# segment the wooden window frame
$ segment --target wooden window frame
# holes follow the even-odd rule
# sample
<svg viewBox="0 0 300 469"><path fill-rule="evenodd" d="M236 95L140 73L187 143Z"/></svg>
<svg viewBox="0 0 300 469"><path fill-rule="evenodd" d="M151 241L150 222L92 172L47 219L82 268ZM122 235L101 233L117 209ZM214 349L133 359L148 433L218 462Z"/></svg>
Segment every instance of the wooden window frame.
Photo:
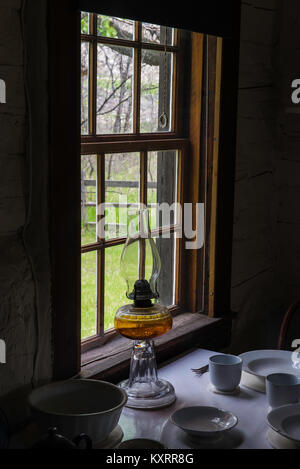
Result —
<svg viewBox="0 0 300 469"><path fill-rule="evenodd" d="M183 163L186 159L188 154L188 139L181 137L182 133L180 124L179 111L182 106L184 98L179 87L184 53L186 48L179 31L174 28L172 45L155 44L142 41L142 22L133 22L134 36L132 40L104 37L97 35L97 14L89 14L89 34L81 34L81 42L89 42L90 69L89 98L89 134L81 135L81 155L95 155L97 159L97 190L98 196L97 205L105 202L104 186L105 187L103 162L106 154L130 152L140 153L140 203L146 205L147 199L146 193L147 181L146 161L148 152L155 151L177 151L178 164L177 179L177 203L183 205L182 183L183 173ZM133 133L99 135L96 131L96 86L97 60L96 56L98 44L127 47L133 49L134 65L134 92ZM173 68L171 88L171 125L168 131L145 133L140 133L140 110L141 90L140 86L141 66L141 52L145 50L173 53ZM97 279L96 334L82 340L82 353L102 345L114 337L118 333L113 330L104 331L104 317L105 307L104 303L105 261L105 249L125 244L127 238L114 238L109 240L99 239L91 244L81 246L81 254L97 251ZM168 308L174 316L184 310L181 285L179 275L183 249L182 239L176 239L175 296L175 303ZM163 228L170 229L171 234L180 228L179 224Z"/></svg>
<svg viewBox="0 0 300 469"><path fill-rule="evenodd" d="M52 265L53 286L52 290L54 317L53 333L54 353L54 379L62 379L78 374L81 368L80 331L80 226L81 222L80 205L80 38L80 15L68 1L52 0L50 8L50 119L51 124L50 137L51 193L50 203L51 209ZM191 91L191 108L193 112L190 128L189 170L197 175L189 185L189 173L185 166L183 177L185 189L184 200L194 202L201 200L203 170L199 154L205 145L210 156L207 170L211 176L208 189L211 195L209 211L210 215L207 235L213 244L207 253L186 251L181 260L181 268L185 273L185 282L182 286L182 291L187 293L183 303L187 312L198 313L199 304L196 293L199 283L198 272L204 256L208 256L206 266L210 281L210 297L207 301L206 310L213 319L205 328L222 330L225 319L217 320L216 317L226 317L230 312L231 262L235 152L240 9L237 5L235 28L231 36L218 40L219 69L217 73L220 79L219 87L214 93L220 100L214 98L214 126L219 123L217 134L215 129L205 135L201 134L205 106L202 100L202 86ZM166 359L166 349L172 354L193 344L188 338L192 335L194 340L202 335L185 331L165 347L162 356ZM201 58L194 43L195 58L191 72L193 84L203 79L202 74ZM65 180L66 174L70 180L79 182L66 191ZM197 313L190 328L201 329ZM61 35L56 32L66 31L64 48L61 47ZM62 196L69 213L60 209ZM186 138L182 130L175 138ZM196 119L199 125L196 132ZM173 347L180 342L180 346Z"/></svg>

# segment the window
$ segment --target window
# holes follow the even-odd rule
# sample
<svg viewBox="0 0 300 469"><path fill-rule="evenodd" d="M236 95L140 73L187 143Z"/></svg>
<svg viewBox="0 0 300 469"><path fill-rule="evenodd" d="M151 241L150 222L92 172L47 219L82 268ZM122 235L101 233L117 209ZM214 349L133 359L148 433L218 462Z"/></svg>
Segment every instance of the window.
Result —
<svg viewBox="0 0 300 469"><path fill-rule="evenodd" d="M116 310L126 301L124 280L119 271L120 256L127 236L128 210L133 207L147 206L150 214L150 226L162 260L162 269L158 286L161 301L175 311L179 310L181 304L178 272L181 259L181 241L177 235L180 230L180 213L177 209L177 203L182 205L182 167L187 151L187 139L181 136L179 126L183 98L180 94L178 82L182 53L189 35L182 31L152 24L81 12L81 214L81 335L85 349L100 343L106 334L112 332ZM168 220L163 219L160 208L167 203L171 208ZM161 234L168 230L170 234L169 239Z"/></svg>
<svg viewBox="0 0 300 469"><path fill-rule="evenodd" d="M111 253L123 247L122 206L107 222L106 235L99 239L94 225L97 221L96 202L107 197L111 205L116 204L116 192L128 193L138 204L147 197L154 204L161 199L176 198L188 203L205 202L205 249L190 251L183 248L185 240L176 238L177 220L170 222L176 241L176 252L170 240L161 239L162 225L155 228L159 242L170 243L160 249L162 253L168 252L169 263L164 263L167 272L162 276L169 296L163 300L177 313L202 313L217 317L230 311L230 280L234 187L236 120L238 77L240 2L232 0L217 5L203 1L201 16L191 16L192 4L186 4L184 9L176 4L165 14L160 8L144 9L142 4L133 6L125 2L101 2L102 15L82 13L78 10L98 12L99 2L95 0L52 0L49 9L49 46L50 134L49 147L51 179L51 228L54 379L63 379L76 375L81 370L81 351L108 340L100 352L96 349L83 354L85 363L87 353L92 361L112 353L117 362L114 333L105 322L105 305L109 290L102 287L112 279L102 274L110 267ZM210 320L198 314L180 314L174 319L181 326L173 329L163 349L163 358L168 358L203 339L201 345L212 347L224 339L228 328L223 320ZM81 268L82 256L89 257L89 269L94 273L93 282L89 280L92 328L83 332L81 326L81 278L84 272ZM168 190L160 194L160 175L156 169L171 159L173 163ZM142 83L137 79L150 64L150 57L160 64L158 79ZM110 379L118 379L110 356L106 375ZM179 25L190 31L155 28L157 24ZM124 160L130 169L128 179L123 177L119 162ZM117 64L122 61L123 67L110 78L112 59ZM98 52L102 61L109 60L99 71L99 86L97 79ZM125 63L132 77L127 80L122 79ZM115 97L116 108L107 99L112 92ZM136 23L122 18L137 18L148 23ZM95 106L102 98L99 116ZM125 299L125 281L122 293L122 304ZM187 316L190 325L181 327ZM61 36L57 31L64 31L63 48ZM118 126L112 127L118 115ZM86 336L82 349L81 337ZM124 181L132 183L124 188Z"/></svg>

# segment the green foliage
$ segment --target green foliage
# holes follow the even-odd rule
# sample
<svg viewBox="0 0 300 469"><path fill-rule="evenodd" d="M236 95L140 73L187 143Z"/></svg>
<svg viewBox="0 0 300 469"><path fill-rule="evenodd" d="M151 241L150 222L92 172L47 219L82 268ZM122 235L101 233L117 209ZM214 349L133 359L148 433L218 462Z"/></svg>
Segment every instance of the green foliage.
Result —
<svg viewBox="0 0 300 469"><path fill-rule="evenodd" d="M115 27L111 24L111 17L106 16L102 15L98 15L97 30L98 35L106 37L113 37L111 38L117 37L117 31ZM81 30L82 34L88 34L89 32L89 14L82 11L81 16Z"/></svg>
<svg viewBox="0 0 300 469"><path fill-rule="evenodd" d="M112 26L110 17L102 15L98 15L98 20L97 29L98 35L106 37L113 37L111 38L117 37L117 30Z"/></svg>
<svg viewBox="0 0 300 469"><path fill-rule="evenodd" d="M84 34L88 34L89 30L89 14L87 13L81 13L81 33Z"/></svg>

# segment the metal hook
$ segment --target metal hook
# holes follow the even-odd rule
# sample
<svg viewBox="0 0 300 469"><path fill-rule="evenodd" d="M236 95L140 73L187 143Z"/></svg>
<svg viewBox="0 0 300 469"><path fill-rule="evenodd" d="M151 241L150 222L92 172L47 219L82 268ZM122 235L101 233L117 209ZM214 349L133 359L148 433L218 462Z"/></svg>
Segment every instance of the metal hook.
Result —
<svg viewBox="0 0 300 469"><path fill-rule="evenodd" d="M166 113L165 112L161 114L159 118L159 123L161 128L163 128L163 129L167 127L168 123L168 117Z"/></svg>

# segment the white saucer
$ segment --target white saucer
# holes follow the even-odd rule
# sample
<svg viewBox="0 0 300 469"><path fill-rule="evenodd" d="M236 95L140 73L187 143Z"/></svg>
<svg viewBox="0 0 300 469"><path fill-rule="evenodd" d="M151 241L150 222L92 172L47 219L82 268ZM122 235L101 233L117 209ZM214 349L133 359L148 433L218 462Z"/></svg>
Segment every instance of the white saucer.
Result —
<svg viewBox="0 0 300 469"><path fill-rule="evenodd" d="M238 422L238 418L233 413L211 406L191 406L187 407L184 407L175 411L170 417L172 423L187 433L189 436L199 438L218 438L223 433L227 432L236 426Z"/></svg>
<svg viewBox="0 0 300 469"><path fill-rule="evenodd" d="M231 449L239 447L243 441L241 434L238 430L234 429L228 432L225 432L215 438L210 437L208 438L200 438L192 437L178 427L173 424L169 418L163 426L160 438L160 442L169 449Z"/></svg>
<svg viewBox="0 0 300 469"><path fill-rule="evenodd" d="M238 395L240 392L240 388L239 386L232 391L221 391L216 388L210 383L208 386L208 390L216 394L232 396Z"/></svg>

